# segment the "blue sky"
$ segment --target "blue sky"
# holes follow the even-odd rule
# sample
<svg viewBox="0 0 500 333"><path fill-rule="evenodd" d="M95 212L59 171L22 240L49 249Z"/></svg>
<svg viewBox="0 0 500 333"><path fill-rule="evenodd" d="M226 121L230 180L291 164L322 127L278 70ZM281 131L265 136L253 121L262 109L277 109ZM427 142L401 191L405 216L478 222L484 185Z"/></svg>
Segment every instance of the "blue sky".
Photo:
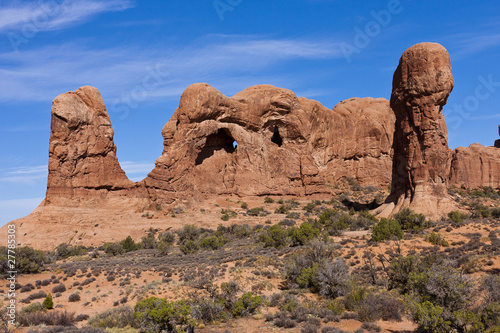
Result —
<svg viewBox="0 0 500 333"><path fill-rule="evenodd" d="M392 0L388 1L341 0L149 0L75 0L15 1L0 0L0 140L0 225L27 214L42 201L46 188L51 101L58 95L85 85L95 86L101 91L114 127L119 160L131 180L142 180L153 167L162 150L161 129L176 109L182 91L193 82L206 82L230 96L254 84L271 84L293 90L297 95L315 99L331 109L342 100L353 97L390 97L393 72L403 51L412 45L421 42L439 42L449 50L455 79L455 88L445 109L448 126L450 147L467 146L475 141L490 146L498 138L497 126L500 122L500 3L492 0L479 2L467 1Z"/></svg>

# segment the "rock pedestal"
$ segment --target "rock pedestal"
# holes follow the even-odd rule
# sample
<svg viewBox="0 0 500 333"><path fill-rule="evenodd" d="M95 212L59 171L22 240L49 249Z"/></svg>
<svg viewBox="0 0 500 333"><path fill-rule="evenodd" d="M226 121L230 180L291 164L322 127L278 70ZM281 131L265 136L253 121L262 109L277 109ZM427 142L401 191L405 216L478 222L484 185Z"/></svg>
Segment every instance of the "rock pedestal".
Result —
<svg viewBox="0 0 500 333"><path fill-rule="evenodd" d="M385 204L379 212L383 215L388 216L399 211L404 208L410 208L417 211L426 212L429 216L443 214L443 209L448 209L452 203L449 199L447 189L450 169L451 153L447 143L447 132L445 120L442 111L454 84L449 55L443 46L433 43L422 43L413 46L404 52L393 78L393 88L391 98L391 106L396 116L394 143L394 156L392 174L392 190Z"/></svg>

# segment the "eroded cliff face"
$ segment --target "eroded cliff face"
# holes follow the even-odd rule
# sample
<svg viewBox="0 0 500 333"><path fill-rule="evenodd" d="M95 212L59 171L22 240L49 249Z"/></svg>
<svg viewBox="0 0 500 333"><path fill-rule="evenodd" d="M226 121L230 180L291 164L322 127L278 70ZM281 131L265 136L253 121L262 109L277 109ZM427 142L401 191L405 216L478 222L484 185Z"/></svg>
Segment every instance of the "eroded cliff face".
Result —
<svg viewBox="0 0 500 333"><path fill-rule="evenodd" d="M493 147L485 147L479 144L475 143L466 148L460 147L454 150L451 163L450 184L459 187L464 186L467 188L477 188L485 186L496 188L500 188L500 149Z"/></svg>
<svg viewBox="0 0 500 333"><path fill-rule="evenodd" d="M356 98L342 102L331 110L315 101L297 97L292 91L267 85L251 87L231 97L227 97L207 84L196 84L189 87L182 95L179 107L163 129L164 145L163 155L156 161L156 167L143 182L152 199L170 202L178 195L213 194L235 194L244 196L281 195L304 195L316 193L331 193L326 183L345 176L357 178L364 185L385 186L389 185L392 147L392 132L394 116L386 99Z"/></svg>

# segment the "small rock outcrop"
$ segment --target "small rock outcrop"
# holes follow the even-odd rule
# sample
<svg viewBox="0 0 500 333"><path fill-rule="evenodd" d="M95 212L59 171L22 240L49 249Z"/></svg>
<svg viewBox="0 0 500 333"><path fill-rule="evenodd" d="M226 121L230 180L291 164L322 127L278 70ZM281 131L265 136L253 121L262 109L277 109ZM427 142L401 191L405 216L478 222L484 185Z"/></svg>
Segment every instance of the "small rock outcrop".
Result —
<svg viewBox="0 0 500 333"><path fill-rule="evenodd" d="M494 145L495 148L500 148L500 139L496 139L498 140L495 140ZM500 126L499 124L498 128L499 136L500 134Z"/></svg>
<svg viewBox="0 0 500 333"><path fill-rule="evenodd" d="M406 50L401 57L399 65L394 73L391 106L396 116L394 143L394 161L392 171L392 190L380 215L389 215L406 207L432 215L443 213L443 206L451 204L447 189L450 170L451 151L447 143L447 130L445 121L442 111L454 86L454 82L448 52L443 46L433 43L422 43L413 46Z"/></svg>
<svg viewBox="0 0 500 333"><path fill-rule="evenodd" d="M116 147L113 141L114 133L109 116L99 91L94 87L85 86L74 92L68 92L57 97L53 102L51 114L51 132L49 150L48 179L46 199L50 201L57 198L88 197L106 195L111 191L133 188L134 183L129 180L120 166L116 154Z"/></svg>

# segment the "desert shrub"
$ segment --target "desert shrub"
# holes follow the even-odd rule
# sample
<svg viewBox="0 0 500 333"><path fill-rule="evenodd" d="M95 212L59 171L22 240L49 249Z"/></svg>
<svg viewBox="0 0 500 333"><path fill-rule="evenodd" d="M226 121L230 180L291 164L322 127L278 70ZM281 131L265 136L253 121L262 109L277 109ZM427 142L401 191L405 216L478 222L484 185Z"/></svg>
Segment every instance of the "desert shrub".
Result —
<svg viewBox="0 0 500 333"><path fill-rule="evenodd" d="M403 233L401 227L399 223L393 219L382 218L379 223L374 226L372 234L372 240L376 242L380 242L385 240L389 240L393 238L403 239Z"/></svg>
<svg viewBox="0 0 500 333"><path fill-rule="evenodd" d="M369 294L362 300L357 310L358 316L360 321L372 322L381 319L386 321L391 320L401 321L401 315L403 311L403 302L399 300L394 296L388 293L380 293L378 294Z"/></svg>
<svg viewBox="0 0 500 333"><path fill-rule="evenodd" d="M21 309L21 313L30 313L41 312L45 312L48 310L39 302L35 302Z"/></svg>
<svg viewBox="0 0 500 333"><path fill-rule="evenodd" d="M269 247L282 248L288 245L289 243L288 231L283 227L279 225L273 225L266 231L261 232L259 235L259 241L263 243L265 247Z"/></svg>
<svg viewBox="0 0 500 333"><path fill-rule="evenodd" d="M176 235L175 237L175 233L168 231L166 231L159 236L159 240L160 242L164 242L168 244L173 245L175 241Z"/></svg>
<svg viewBox="0 0 500 333"><path fill-rule="evenodd" d="M278 315L274 320L273 324L278 327L285 328L292 328L296 327L297 323L296 321L290 318L285 315Z"/></svg>
<svg viewBox="0 0 500 333"><path fill-rule="evenodd" d="M351 231L358 230L367 230L373 225L378 222L378 219L368 211L361 211L356 218L352 220L350 225L349 228Z"/></svg>
<svg viewBox="0 0 500 333"><path fill-rule="evenodd" d="M202 298L198 298L191 303L192 312L191 313L194 319L199 320L205 323L212 323L218 321L224 321L228 319L229 315L223 302L219 301L215 301L212 299Z"/></svg>
<svg viewBox="0 0 500 333"><path fill-rule="evenodd" d="M25 299L24 298L23 303L24 301L28 302L35 299L41 299L46 297L48 295L45 292L41 291L40 292L34 293L30 295Z"/></svg>
<svg viewBox="0 0 500 333"><path fill-rule="evenodd" d="M226 242L227 242L224 238L223 236L207 235L207 236L201 239L200 242L200 247L204 249L210 249L215 250L223 247Z"/></svg>
<svg viewBox="0 0 500 333"><path fill-rule="evenodd" d="M79 322L84 321L89 319L89 315L85 314L79 314L81 315L77 315L75 319L75 322Z"/></svg>
<svg viewBox="0 0 500 333"><path fill-rule="evenodd" d="M319 328L320 326L315 325L308 322L302 328L300 332L303 333L317 333L319 332Z"/></svg>
<svg viewBox="0 0 500 333"><path fill-rule="evenodd" d="M319 224L323 225L324 230L328 232L330 235L335 236L341 235L343 231L347 230L353 222L353 217L348 214L339 212L338 210L332 209L326 209L319 215Z"/></svg>
<svg viewBox="0 0 500 333"><path fill-rule="evenodd" d="M195 226L193 225L188 225L190 224L183 226L183 228L176 231L178 238L180 244L183 244L189 241L197 241L200 234L201 234L201 230Z"/></svg>
<svg viewBox="0 0 500 333"><path fill-rule="evenodd" d="M132 327L139 328L138 324L134 316L134 310L130 306L126 305L121 306L116 308L112 308L102 313L96 315L92 317L88 320L88 324L93 327L110 328L116 327L119 328Z"/></svg>
<svg viewBox="0 0 500 333"><path fill-rule="evenodd" d="M491 212L492 217L496 218L500 218L500 208L496 207L492 209Z"/></svg>
<svg viewBox="0 0 500 333"><path fill-rule="evenodd" d="M66 289L65 285L61 283L61 284L58 285L54 287L53 286L52 293L60 293L66 291Z"/></svg>
<svg viewBox="0 0 500 333"><path fill-rule="evenodd" d="M407 256L400 256L393 259L388 268L388 289L399 289L404 294L411 292L416 284L418 284L418 280L424 272L430 269L432 265L436 263L438 259L434 256L421 257L414 254L410 254Z"/></svg>
<svg viewBox="0 0 500 333"><path fill-rule="evenodd" d="M134 316L142 331L147 332L158 332L165 330L168 332L173 332L187 330L192 331L196 323L191 317L191 307L184 301L169 302L165 299L160 299L155 297L151 297L140 301L135 305L134 312Z"/></svg>
<svg viewBox="0 0 500 333"><path fill-rule="evenodd" d="M500 276L496 275L486 275L488 276L484 277L481 283L481 289L484 293L486 302L489 303L500 303Z"/></svg>
<svg viewBox="0 0 500 333"><path fill-rule="evenodd" d="M290 236L292 246L299 246L304 245L315 238L320 234L320 230L314 227L307 222L303 222L299 228L293 228L289 230L289 238Z"/></svg>
<svg viewBox="0 0 500 333"><path fill-rule="evenodd" d="M81 300L81 298L79 294L78 293L74 293L70 295L68 299L70 303L71 302L77 302Z"/></svg>
<svg viewBox="0 0 500 333"><path fill-rule="evenodd" d="M491 213L490 209L486 206L482 204L478 203L474 203L471 205L472 211L471 217L474 218L486 218L490 216L492 214Z"/></svg>
<svg viewBox="0 0 500 333"><path fill-rule="evenodd" d="M431 232L431 233L427 235L425 239L429 242L434 245L446 247L450 246L449 245L448 241L440 234L439 233Z"/></svg>
<svg viewBox="0 0 500 333"><path fill-rule="evenodd" d="M124 250L121 244L119 243L105 243L103 246L103 248L104 252L110 255L115 256L124 252Z"/></svg>
<svg viewBox="0 0 500 333"><path fill-rule="evenodd" d="M291 207L287 205L283 204L281 204L275 211L276 214L288 214L291 209Z"/></svg>
<svg viewBox="0 0 500 333"><path fill-rule="evenodd" d="M38 312L24 313L21 312L16 318L20 325L25 326L50 325L67 326L72 326L74 322L74 313L55 311L42 312Z"/></svg>
<svg viewBox="0 0 500 333"><path fill-rule="evenodd" d="M185 244L180 245L179 249L185 254L189 254L197 252L199 249L199 244L196 242L192 240L189 240L184 243Z"/></svg>
<svg viewBox="0 0 500 333"><path fill-rule="evenodd" d="M160 253L160 254L164 255L168 254L168 253L172 247L172 244L164 241L159 241L157 244L157 249Z"/></svg>
<svg viewBox="0 0 500 333"><path fill-rule="evenodd" d="M237 317L244 316L252 314L261 306L267 304L267 302L262 296L254 295L250 292L249 292L242 295L238 300L234 306L232 310L233 316Z"/></svg>
<svg viewBox="0 0 500 333"><path fill-rule="evenodd" d="M31 274L38 273L41 271L45 264L49 263L50 261L46 256L44 252L39 250L36 250L28 246L17 248L16 252L17 268L17 272L20 274Z"/></svg>
<svg viewBox="0 0 500 333"><path fill-rule="evenodd" d="M123 252L127 253L138 249L138 246L134 241L130 235L129 236L120 242L120 244L123 250Z"/></svg>
<svg viewBox="0 0 500 333"><path fill-rule="evenodd" d="M320 266L325 265L333 259L333 249L331 244L319 240L315 240L307 245L305 251L294 254L287 262L285 266L285 271L286 284L292 288L297 286L303 288L316 287L315 277Z"/></svg>
<svg viewBox="0 0 500 333"><path fill-rule="evenodd" d="M332 313L336 316L341 316L345 311L346 310L344 305L343 302L338 299L334 299L327 302L325 305L328 310L332 311Z"/></svg>
<svg viewBox="0 0 500 333"><path fill-rule="evenodd" d="M140 247L144 249L155 249L157 244L157 241L155 236L156 232L157 231L152 228L150 228L146 236L142 237L141 240Z"/></svg>
<svg viewBox="0 0 500 333"><path fill-rule="evenodd" d="M395 214L393 218L398 222L403 230L410 232L418 232L426 228L430 228L430 222L426 220L425 216L422 214L418 214L414 213L411 209L407 208Z"/></svg>
<svg viewBox="0 0 500 333"><path fill-rule="evenodd" d="M417 282L412 284L411 292L405 298L407 307L415 322L419 325L419 329L425 331L450 332L455 330L459 332L467 332L469 327L476 327L479 331L483 331L478 327L483 325L475 312L471 307L474 295L474 282L457 269L443 264L434 264L431 268L419 274L413 279Z"/></svg>
<svg viewBox="0 0 500 333"><path fill-rule="evenodd" d="M459 211L452 211L448 213L448 217L451 222L457 224L463 222L463 220L467 218L468 217L467 215L462 213Z"/></svg>
<svg viewBox="0 0 500 333"><path fill-rule="evenodd" d="M272 197L266 196L264 199L264 203L273 203L275 202L274 199L270 198Z"/></svg>
<svg viewBox="0 0 500 333"><path fill-rule="evenodd" d="M357 280L351 279L349 283L348 291L343 300L345 308L350 311L356 311L360 306L360 305L366 297L368 293L367 292L367 288L364 286L359 284ZM356 317L357 320L357 314Z"/></svg>
<svg viewBox="0 0 500 333"><path fill-rule="evenodd" d="M262 207L257 207L247 210L247 215L252 216L259 216L264 212L264 208Z"/></svg>
<svg viewBox="0 0 500 333"><path fill-rule="evenodd" d="M337 258L336 260L319 266L314 272L312 279L312 283L319 292L319 294L333 299L340 296L347 294L349 287L349 267L342 258Z"/></svg>
<svg viewBox="0 0 500 333"><path fill-rule="evenodd" d="M78 256L86 254L88 251L86 247L80 245L74 246L67 244L62 244L57 247L55 251L55 255L57 259L64 259L73 256Z"/></svg>
<svg viewBox="0 0 500 333"><path fill-rule="evenodd" d="M43 307L47 309L52 309L54 305L52 298L52 295L49 293L46 297L42 304Z"/></svg>

